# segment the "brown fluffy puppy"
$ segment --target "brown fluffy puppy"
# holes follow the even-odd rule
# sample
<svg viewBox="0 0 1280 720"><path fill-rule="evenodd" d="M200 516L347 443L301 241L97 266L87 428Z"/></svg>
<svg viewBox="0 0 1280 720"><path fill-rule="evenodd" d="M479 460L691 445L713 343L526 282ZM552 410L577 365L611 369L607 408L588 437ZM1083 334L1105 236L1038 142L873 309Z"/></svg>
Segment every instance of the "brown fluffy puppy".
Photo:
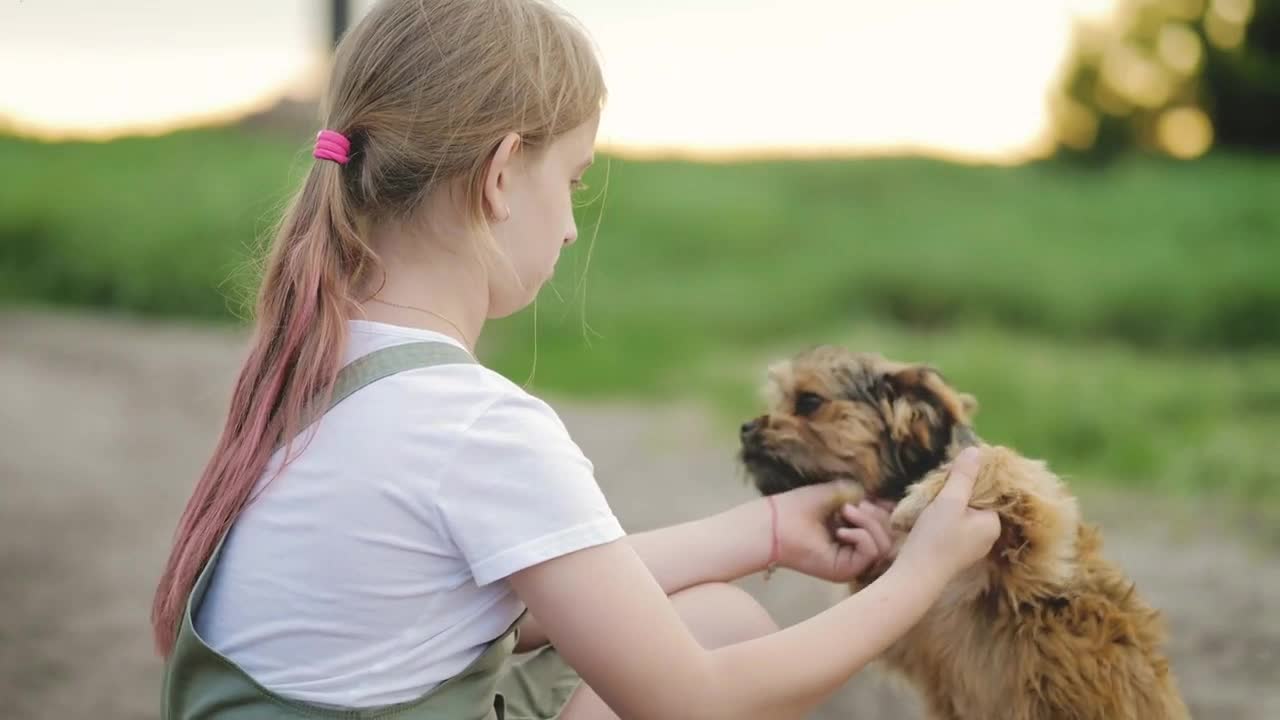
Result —
<svg viewBox="0 0 1280 720"><path fill-rule="evenodd" d="M989 447L977 477L971 505L999 513L1003 530L989 557L953 580L923 619L884 654L884 660L923 693L932 717L941 720L1163 720L1189 717L1162 650L1163 630L1158 614L1138 597L1132 582L1102 555L1098 529L1082 523L1076 500L1044 463L1027 459L1004 447ZM760 492L771 494L801 485L842 479L852 481L871 497L900 500L892 521L900 539L944 484L949 463L964 445L977 442L969 426L977 405L970 396L955 392L932 368L895 363L833 347L819 347L770 369L769 412L743 425L741 458Z"/></svg>

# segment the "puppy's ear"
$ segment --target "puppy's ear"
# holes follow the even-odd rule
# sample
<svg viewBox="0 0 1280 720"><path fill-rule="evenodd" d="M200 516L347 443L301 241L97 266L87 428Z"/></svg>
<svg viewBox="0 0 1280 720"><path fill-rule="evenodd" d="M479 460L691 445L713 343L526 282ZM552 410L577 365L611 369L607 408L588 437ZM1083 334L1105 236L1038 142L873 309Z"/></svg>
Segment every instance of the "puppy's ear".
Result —
<svg viewBox="0 0 1280 720"><path fill-rule="evenodd" d="M955 427L960 424L968 425L972 404L966 402L965 397L948 386L938 371L926 365L892 365L885 369L881 379L888 399L888 429L892 442L885 447L884 459L894 471L894 486L902 489L943 462Z"/></svg>
<svg viewBox="0 0 1280 720"><path fill-rule="evenodd" d="M942 416L938 419L948 425L961 424L968 425L977 410L977 400L971 395L958 392L949 386L939 371L927 365L910 365L890 371L885 378L887 384L897 396L906 398L913 402L922 402L932 407Z"/></svg>

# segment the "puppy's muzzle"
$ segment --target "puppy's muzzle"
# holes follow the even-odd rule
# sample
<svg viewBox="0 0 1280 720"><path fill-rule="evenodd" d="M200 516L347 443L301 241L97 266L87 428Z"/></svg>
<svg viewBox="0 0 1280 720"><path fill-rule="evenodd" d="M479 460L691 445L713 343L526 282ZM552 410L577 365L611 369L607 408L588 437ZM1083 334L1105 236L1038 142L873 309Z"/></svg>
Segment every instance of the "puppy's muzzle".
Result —
<svg viewBox="0 0 1280 720"><path fill-rule="evenodd" d="M743 423L740 429L740 439L744 448L754 446L759 444L761 432L764 426L764 417L758 417Z"/></svg>

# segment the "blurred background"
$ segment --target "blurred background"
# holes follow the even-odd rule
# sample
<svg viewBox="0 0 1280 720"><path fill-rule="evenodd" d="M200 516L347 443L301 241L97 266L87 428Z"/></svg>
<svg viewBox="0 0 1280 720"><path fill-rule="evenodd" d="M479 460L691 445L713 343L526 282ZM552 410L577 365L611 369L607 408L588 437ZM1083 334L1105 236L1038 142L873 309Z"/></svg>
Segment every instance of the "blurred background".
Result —
<svg viewBox="0 0 1280 720"><path fill-rule="evenodd" d="M1280 0L647 0L563 0L598 42L611 92L578 220L583 234L534 308L492 326L480 348L485 362L553 401L592 458L613 504L631 530L687 519L749 497L732 459L737 424L754 412L765 365L806 346L827 342L931 364L980 401L979 434L1047 460L1079 490L1118 558L1169 620L1175 666L1197 718L1280 718L1280 465L1273 458L1280 432ZM307 164L333 39L365 12L368 2L0 1L0 541L0 694L16 717L155 717L159 675L145 626L151 591L180 508L215 440L244 341L260 251ZM920 717L910 695L868 672L822 710L821 717ZM795 577L748 583L786 623L831 603L839 590Z"/></svg>

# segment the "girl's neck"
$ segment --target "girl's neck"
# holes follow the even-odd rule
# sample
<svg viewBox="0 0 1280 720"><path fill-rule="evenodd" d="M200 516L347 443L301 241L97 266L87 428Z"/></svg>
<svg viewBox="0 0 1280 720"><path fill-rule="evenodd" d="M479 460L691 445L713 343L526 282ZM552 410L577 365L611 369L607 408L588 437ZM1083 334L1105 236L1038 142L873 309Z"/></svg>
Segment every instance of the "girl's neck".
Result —
<svg viewBox="0 0 1280 720"><path fill-rule="evenodd" d="M453 246L466 244L431 237L425 232L408 233L402 228L380 228L370 234L370 244L381 260L381 265L364 283L358 298L362 303L360 315L356 318L440 332L458 340L473 354L488 313L488 279L482 264L468 252L458 252Z"/></svg>

